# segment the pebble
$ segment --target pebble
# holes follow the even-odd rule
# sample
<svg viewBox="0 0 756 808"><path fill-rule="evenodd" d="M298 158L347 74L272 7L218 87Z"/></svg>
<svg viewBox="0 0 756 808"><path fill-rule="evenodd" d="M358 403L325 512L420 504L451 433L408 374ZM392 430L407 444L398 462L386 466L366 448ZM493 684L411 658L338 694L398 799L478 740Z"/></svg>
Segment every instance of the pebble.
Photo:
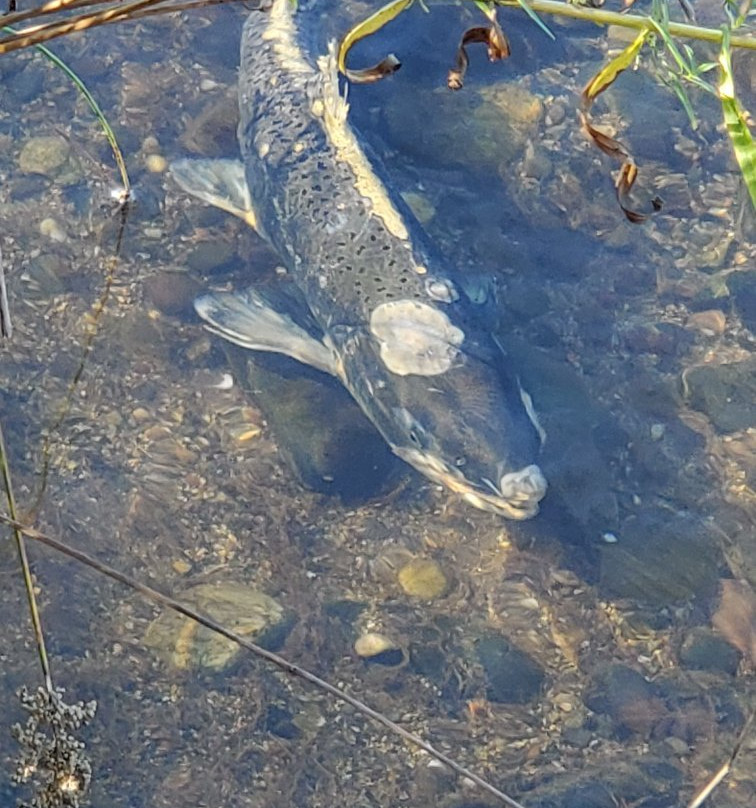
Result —
<svg viewBox="0 0 756 808"><path fill-rule="evenodd" d="M756 425L753 403L756 393L756 359L749 358L741 362L716 365L712 364L696 367L686 373L684 378L687 395L691 407L706 414L718 430L725 433L738 431Z"/></svg>
<svg viewBox="0 0 756 808"><path fill-rule="evenodd" d="M240 635L251 639L267 648L279 647L292 625L283 607L271 597L242 583L218 582L197 585L183 592L179 599ZM148 628L143 641L174 669L209 669L219 671L228 666L241 650L238 644L171 610L165 610Z"/></svg>
<svg viewBox="0 0 756 808"><path fill-rule="evenodd" d="M150 173L162 173L166 171L168 164L166 158L159 154L148 154L145 159L145 166Z"/></svg>
<svg viewBox="0 0 756 808"><path fill-rule="evenodd" d="M19 167L23 172L39 174L52 178L58 175L67 164L70 154L70 147L68 142L60 136L40 136L31 138L24 144L18 158Z"/></svg>
<svg viewBox="0 0 756 808"><path fill-rule="evenodd" d="M68 237L60 224L54 218L44 218L39 225L39 230L40 234L55 242L62 243L66 241Z"/></svg>
<svg viewBox="0 0 756 808"><path fill-rule="evenodd" d="M150 419L151 416L149 411L142 407L138 407L133 410L131 414L133 419L138 422L143 422Z"/></svg>
<svg viewBox="0 0 756 808"><path fill-rule="evenodd" d="M665 425L661 423L653 423L650 428L650 435L652 440L657 441L662 439L665 433Z"/></svg>
<svg viewBox="0 0 756 808"><path fill-rule="evenodd" d="M487 634L479 640L477 646L478 658L485 672L487 681L486 696L489 701L501 703L526 703L539 696L542 690L545 677L545 672L537 662L524 652L512 645L504 636L496 634Z"/></svg>
<svg viewBox="0 0 756 808"><path fill-rule="evenodd" d="M398 581L404 592L410 596L426 600L431 600L441 597L445 592L448 586L447 578L438 563L431 559L418 558L411 561L401 568L398 574Z"/></svg>
<svg viewBox="0 0 756 808"><path fill-rule="evenodd" d="M367 632L359 637L354 644L354 649L358 656L369 661L392 667L396 666L403 662L406 657L404 652L400 646L390 638L377 632Z"/></svg>
<svg viewBox="0 0 756 808"><path fill-rule="evenodd" d="M687 321L688 326L708 336L717 336L724 333L726 325L726 318L723 312L718 309L712 309L691 314Z"/></svg>

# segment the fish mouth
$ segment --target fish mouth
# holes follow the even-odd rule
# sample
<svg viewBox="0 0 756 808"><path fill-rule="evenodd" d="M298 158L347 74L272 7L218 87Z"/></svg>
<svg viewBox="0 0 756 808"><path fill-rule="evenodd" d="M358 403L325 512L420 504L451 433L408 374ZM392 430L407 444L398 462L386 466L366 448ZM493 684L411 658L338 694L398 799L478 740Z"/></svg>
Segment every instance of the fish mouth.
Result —
<svg viewBox="0 0 756 808"><path fill-rule="evenodd" d="M451 468L437 457L417 450L398 447L392 447L395 454L426 476L458 494L468 503L481 510L498 514L513 520L522 521L533 517L539 512L539 504L545 495L547 488L547 482L540 468L533 463L519 470L504 474L501 478L498 487L489 480L484 480L485 487L476 485L463 476L459 470Z"/></svg>

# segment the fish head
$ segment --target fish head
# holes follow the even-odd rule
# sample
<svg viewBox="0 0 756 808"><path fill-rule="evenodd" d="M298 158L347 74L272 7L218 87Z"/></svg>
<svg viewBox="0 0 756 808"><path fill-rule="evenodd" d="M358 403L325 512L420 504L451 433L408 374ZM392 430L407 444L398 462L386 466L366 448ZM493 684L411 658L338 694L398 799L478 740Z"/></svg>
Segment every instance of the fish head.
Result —
<svg viewBox="0 0 756 808"><path fill-rule="evenodd" d="M393 349L373 333L353 332L340 357L343 380L395 453L425 476L456 493L477 508L518 520L534 517L548 485L537 463L543 436L528 398L515 379L507 377L501 368L451 341L435 346L431 363L417 363L411 338L406 334Z"/></svg>
<svg viewBox="0 0 756 808"><path fill-rule="evenodd" d="M392 442L393 451L427 477L443 485L477 508L518 520L528 519L536 514L547 489L546 480L537 462L541 446L539 428L514 381L510 392L503 384L499 373L476 358L461 354L454 368L430 382L419 377L409 377L398 385L398 407L392 411L399 438Z"/></svg>

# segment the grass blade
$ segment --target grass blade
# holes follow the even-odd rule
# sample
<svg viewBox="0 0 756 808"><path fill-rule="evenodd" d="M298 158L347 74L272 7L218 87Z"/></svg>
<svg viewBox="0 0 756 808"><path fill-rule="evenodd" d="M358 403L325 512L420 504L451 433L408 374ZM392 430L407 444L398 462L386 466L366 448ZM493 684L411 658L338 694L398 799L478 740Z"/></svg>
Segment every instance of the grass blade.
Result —
<svg viewBox="0 0 756 808"><path fill-rule="evenodd" d="M585 102L591 102L602 92L610 86L621 72L630 67L648 38L650 31L647 29L640 32L634 41L606 64L599 71L588 83L583 91L583 98Z"/></svg>
<svg viewBox="0 0 756 808"><path fill-rule="evenodd" d="M756 210L756 148L750 131L746 123L745 116L736 98L732 69L728 31L725 29L719 59L721 74L721 80L717 89L722 105L724 121L739 165L754 208Z"/></svg>
<svg viewBox="0 0 756 808"><path fill-rule="evenodd" d="M346 76L346 57L348 52L356 42L378 31L386 24L395 18L412 4L415 0L392 0L348 31L339 44L337 60L339 71Z"/></svg>
<svg viewBox="0 0 756 808"><path fill-rule="evenodd" d="M526 0L517 0L517 3L530 18L552 41L555 41L556 37L538 15L530 6Z"/></svg>

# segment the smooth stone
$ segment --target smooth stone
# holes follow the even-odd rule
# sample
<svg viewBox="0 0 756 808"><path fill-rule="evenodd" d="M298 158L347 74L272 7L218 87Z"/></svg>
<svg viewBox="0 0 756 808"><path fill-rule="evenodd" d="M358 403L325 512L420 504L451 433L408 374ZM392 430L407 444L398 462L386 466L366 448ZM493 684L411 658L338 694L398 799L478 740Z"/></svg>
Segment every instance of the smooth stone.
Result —
<svg viewBox="0 0 756 808"><path fill-rule="evenodd" d="M53 176L66 162L70 154L70 146L64 138L57 136L40 136L31 138L25 142L19 154L18 161L20 169L25 172Z"/></svg>
<svg viewBox="0 0 756 808"><path fill-rule="evenodd" d="M597 670L587 688L584 699L586 706L593 711L607 715L614 722L616 735L623 737L630 733L640 734L644 737L649 737L658 723L668 715L667 707L657 694L655 688L637 671L623 665L614 665Z"/></svg>
<svg viewBox="0 0 756 808"><path fill-rule="evenodd" d="M716 535L700 520L658 508L647 510L637 517L630 517L620 526L618 543L600 545L600 588L601 596L612 599L628 598L642 605L658 607L680 603L695 597L704 598L713 593L718 585L719 546Z"/></svg>
<svg viewBox="0 0 756 808"><path fill-rule="evenodd" d="M358 637L354 644L354 650L356 654L369 662L378 664L388 667L396 667L405 661L406 657L405 651L393 640L385 635L375 632L369 632Z"/></svg>
<svg viewBox="0 0 756 808"><path fill-rule="evenodd" d="M486 675L486 696L489 701L503 703L526 703L538 697L542 690L545 678L545 673L541 666L529 656L511 644L504 636L496 634L487 634L477 641L477 655Z"/></svg>
<svg viewBox="0 0 756 808"><path fill-rule="evenodd" d="M753 403L756 399L756 358L750 358L740 362L726 364L697 366L684 375L684 386L691 407L707 415L717 429L725 433L743 430L756 425L756 408Z"/></svg>
<svg viewBox="0 0 756 808"><path fill-rule="evenodd" d="M739 667L740 655L737 649L728 643L726 639L708 629L699 627L692 629L683 642L679 655L681 664L688 669L705 671L713 673L722 673L735 676Z"/></svg>
<svg viewBox="0 0 756 808"><path fill-rule="evenodd" d="M279 602L266 594L243 584L232 582L199 584L181 593L178 600L192 606L232 631L269 649L281 647L293 623ZM179 670L206 669L217 671L227 668L243 649L236 643L212 631L193 620L171 610L165 610L148 628L144 640L167 664Z"/></svg>
<svg viewBox="0 0 756 808"><path fill-rule="evenodd" d="M400 569L398 576L399 583L405 593L413 597L425 600L431 600L441 597L447 589L448 583L443 571L438 563L431 559L418 558L412 560Z"/></svg>
<svg viewBox="0 0 756 808"><path fill-rule="evenodd" d="M153 306L165 314L170 315L190 314L193 310L193 302L201 288L200 284L193 278L185 272L169 271L161 271L144 280L144 290L146 298Z"/></svg>
<svg viewBox="0 0 756 808"><path fill-rule="evenodd" d="M688 317L687 326L696 330L707 336L718 336L724 333L726 326L726 318L724 313L719 309L709 309L704 311L694 312Z"/></svg>
<svg viewBox="0 0 756 808"><path fill-rule="evenodd" d="M52 135L46 136L32 137L24 143L18 157L19 168L25 173L38 174L58 181L73 182L81 174L76 162L72 157L70 144L61 136Z"/></svg>
<svg viewBox="0 0 756 808"><path fill-rule="evenodd" d="M727 276L727 285L736 311L744 324L752 333L756 334L756 270L751 270L734 272Z"/></svg>

